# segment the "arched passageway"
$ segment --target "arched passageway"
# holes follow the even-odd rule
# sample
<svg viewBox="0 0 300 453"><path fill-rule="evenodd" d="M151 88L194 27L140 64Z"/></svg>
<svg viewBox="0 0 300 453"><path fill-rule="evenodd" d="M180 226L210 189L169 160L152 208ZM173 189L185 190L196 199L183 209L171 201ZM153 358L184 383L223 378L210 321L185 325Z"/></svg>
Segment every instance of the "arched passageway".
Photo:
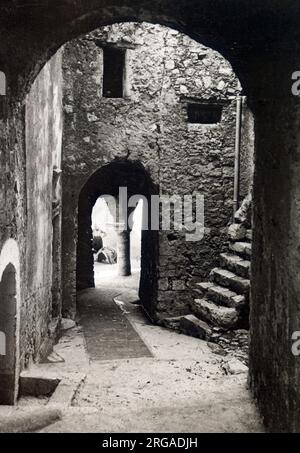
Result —
<svg viewBox="0 0 300 453"><path fill-rule="evenodd" d="M92 224L92 210L99 197L108 196L107 202L116 223L118 239L118 258L120 266L119 274L125 275L129 274L130 256L130 232L132 225L130 221L134 210L141 198L146 201L143 215L146 223L151 222L150 201L151 195L157 193L156 189L144 167L139 163L121 159L104 166L94 173L85 184L80 193L78 207L78 232L76 272L77 290L95 287L94 270L93 237ZM140 300L146 311L152 314L154 300L156 302L157 280L158 244L158 232L145 227L142 232L141 251L141 272L139 290ZM125 215L120 204L120 195L122 188L126 190L123 194L125 203L132 199L132 204ZM116 201L112 205L109 201Z"/></svg>
<svg viewBox="0 0 300 453"><path fill-rule="evenodd" d="M112 0L105 5L97 0L82 2L71 8L67 0L62 2L41 2L39 8L31 4L18 8L18 2L10 6L1 6L1 59L10 84L8 92L11 108L8 114L9 127L2 133L7 140L4 147L7 153L13 149L20 158L10 163L12 172L22 181L23 156L20 114L16 101L20 100L41 67L60 45L72 38L103 24L124 20L143 20L170 25L183 31L219 51L229 59L239 77L252 105L256 123L256 169L254 189L254 246L252 270L251 357L251 385L269 428L274 430L299 431L300 383L300 363L291 353L291 338L294 331L299 330L299 296L300 292L299 271L299 210L297 209L300 191L299 170L299 126L300 100L291 94L291 74L299 68L299 38L300 6L298 1L267 2L240 0L224 0L178 1L175 6L173 1L122 1L118 6ZM20 196L7 180L9 191L4 187L2 192L9 192L10 200L5 199L3 206L12 206L12 223L17 230L18 220L26 214L16 201ZM25 229L19 226L18 233L23 241L25 235ZM14 167L17 160L18 168Z"/></svg>

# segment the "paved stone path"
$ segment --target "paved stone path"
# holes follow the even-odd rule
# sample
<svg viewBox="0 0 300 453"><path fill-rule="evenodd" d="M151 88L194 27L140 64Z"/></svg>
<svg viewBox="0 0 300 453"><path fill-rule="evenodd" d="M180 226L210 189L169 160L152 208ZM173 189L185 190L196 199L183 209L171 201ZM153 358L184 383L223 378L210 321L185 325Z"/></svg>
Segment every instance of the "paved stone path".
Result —
<svg viewBox="0 0 300 453"><path fill-rule="evenodd" d="M247 373L230 362L235 358L230 355L223 357L212 352L206 342L149 323L138 305L129 303L129 299L135 301L131 289L129 293L124 287L118 288L87 291L80 294L81 324L66 332L55 347L55 352L62 360L56 363L34 364L36 373L46 376L61 376L61 394L67 393L64 404L61 397L59 407L63 414L62 419L39 431L56 433L75 432L103 432L108 433L123 432L157 432L168 433L197 432L201 433L214 432L264 432L256 407L247 389ZM112 338L113 333L125 338L120 326L131 331L127 336L136 340L128 341L128 346L142 354L140 357L131 357L113 358L116 352L124 354L124 350L117 339ZM113 328L109 335L109 326L102 321L96 322L89 319L102 313L99 304L103 300L107 319L110 311L117 319L118 328ZM103 361L100 354L91 344L94 338L99 339L98 329L102 325L107 331L106 336L110 344L110 348L98 342L105 353ZM115 315L117 307L112 299L118 300L124 315ZM121 323L119 316L123 319L127 317L127 322ZM49 403L45 402L45 408L52 404L52 397ZM136 334L140 337L137 347ZM76 384L72 388L72 378ZM31 400L29 404L38 404Z"/></svg>
<svg viewBox="0 0 300 453"><path fill-rule="evenodd" d="M99 288L93 288L82 291L78 296L78 305L80 316L80 322L82 326L88 354L91 360L110 360L128 358L151 357L153 356L126 316L119 306L114 302L113 298L119 294L119 291Z"/></svg>

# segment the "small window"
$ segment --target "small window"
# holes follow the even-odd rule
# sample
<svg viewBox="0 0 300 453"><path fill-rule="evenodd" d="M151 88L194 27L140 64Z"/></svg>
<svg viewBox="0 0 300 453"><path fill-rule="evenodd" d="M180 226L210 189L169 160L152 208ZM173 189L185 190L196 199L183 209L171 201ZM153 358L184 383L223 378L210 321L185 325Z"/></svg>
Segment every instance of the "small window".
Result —
<svg viewBox="0 0 300 453"><path fill-rule="evenodd" d="M103 97L112 98L123 98L123 91L125 68L125 58L126 50L114 48L106 47L103 50Z"/></svg>
<svg viewBox="0 0 300 453"><path fill-rule="evenodd" d="M215 124L220 122L222 117L222 105L216 104L209 104L189 103L187 108L188 118L188 122L194 124Z"/></svg>

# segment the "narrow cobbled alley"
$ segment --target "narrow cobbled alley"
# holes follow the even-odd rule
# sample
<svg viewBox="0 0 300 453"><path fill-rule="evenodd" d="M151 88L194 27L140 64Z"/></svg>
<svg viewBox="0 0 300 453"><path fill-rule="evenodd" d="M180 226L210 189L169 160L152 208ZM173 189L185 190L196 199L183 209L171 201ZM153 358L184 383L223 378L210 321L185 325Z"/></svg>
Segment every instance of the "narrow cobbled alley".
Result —
<svg viewBox="0 0 300 453"><path fill-rule="evenodd" d="M78 325L66 331L56 346L53 356L54 363L35 365L30 371L31 376L51 376L61 379L57 389L49 399L20 398L19 406L40 404L59 409L62 419L46 428L41 432L248 432L259 432L263 430L254 404L251 400L247 388L247 369L231 355L223 357L213 352L206 342L151 324L145 317L136 301L134 290L126 288L87 289L79 294L80 318Z"/></svg>

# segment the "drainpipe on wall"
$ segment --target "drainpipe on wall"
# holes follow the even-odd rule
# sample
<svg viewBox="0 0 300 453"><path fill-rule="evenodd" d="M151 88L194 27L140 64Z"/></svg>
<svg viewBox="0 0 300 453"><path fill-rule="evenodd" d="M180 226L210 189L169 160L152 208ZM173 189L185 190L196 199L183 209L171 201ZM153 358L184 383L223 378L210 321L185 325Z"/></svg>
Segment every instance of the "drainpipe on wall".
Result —
<svg viewBox="0 0 300 453"><path fill-rule="evenodd" d="M236 127L235 150L234 174L234 188L233 211L233 216L234 216L239 207L239 202L240 180L240 160L241 138L242 117L242 113L243 97L241 96L237 96L236 101Z"/></svg>

